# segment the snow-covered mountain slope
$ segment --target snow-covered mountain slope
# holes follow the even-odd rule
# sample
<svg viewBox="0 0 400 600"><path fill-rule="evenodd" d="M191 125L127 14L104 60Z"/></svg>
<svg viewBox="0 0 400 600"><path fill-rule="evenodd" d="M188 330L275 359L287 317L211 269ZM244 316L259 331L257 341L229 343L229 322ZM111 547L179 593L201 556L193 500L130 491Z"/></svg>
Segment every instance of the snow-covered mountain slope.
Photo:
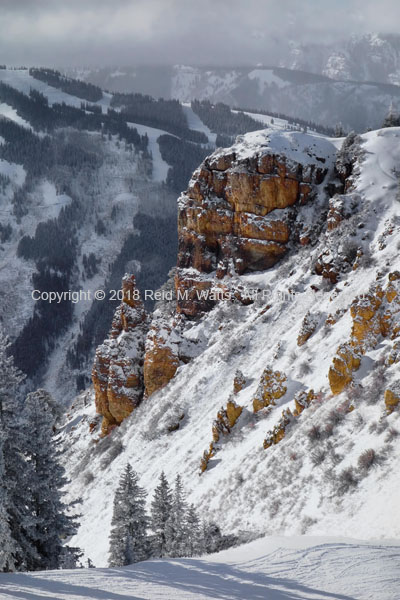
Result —
<svg viewBox="0 0 400 600"><path fill-rule="evenodd" d="M206 135L208 139L212 144L216 144L216 134L211 131L201 120L197 114L193 111L189 103L183 103L183 108L190 128L194 130L202 132Z"/></svg>
<svg viewBox="0 0 400 600"><path fill-rule="evenodd" d="M368 128L380 127L391 103L400 108L400 89L395 76L386 78L378 77L382 62L380 58L374 63L373 45L370 54L370 70L362 75L350 75L345 68L340 68L340 61L332 57L326 69L321 64L308 66L307 58L317 56L319 60L328 59L325 48L298 49L291 69L265 66L254 68L205 67L182 65L165 67L162 77L156 78L159 86L152 95L174 98L186 103L196 99L208 99L213 102L223 102L233 107L256 109L275 112L333 127L340 122L349 130L364 131ZM83 75L86 79L107 89L119 91L148 93L147 81L152 80L153 67L148 67L146 77L142 77L146 71L145 67L127 69L86 71ZM362 63L362 52L360 48L353 53ZM373 77L372 65L375 65L376 76ZM377 81L377 83L364 83L367 81Z"/></svg>
<svg viewBox="0 0 400 600"><path fill-rule="evenodd" d="M95 319L90 317L95 291L109 284L115 270L127 268L115 262L122 262L121 251L125 252L123 260L127 266L135 257L132 250L124 249L127 240L136 233L139 241L141 232L133 223L136 214L141 213L156 221L175 214L175 195L164 185L170 166L162 158L157 140L160 135L167 135L166 131L132 123L127 124L137 131L137 140L148 140L147 154L114 132L105 134L95 123L88 132L80 125L67 127L54 124L53 103L63 103L76 109L75 113L83 119L93 114L81 109L82 99L66 93L32 77L27 69L0 69L0 82L26 95L22 96L3 87L0 93L0 114L2 131L7 131L0 140L2 156L0 163L0 316L2 326L12 342L18 339L34 316L37 299L32 298L32 290L54 286L54 281L50 283L38 278L38 261L45 265L55 246L45 242L54 224L63 222L57 244L68 254L64 246L73 246L73 257L68 258L68 281L63 282L63 292L83 290L88 300L71 303L70 321L65 320L53 339L45 342L48 363L41 361L34 367L28 365L33 355L39 355L40 331L33 321L29 344L36 347L36 352L22 350L19 365L30 377L38 375L41 384L54 393L59 401L68 403L76 392L77 377L88 379L94 346L93 339L87 358L80 356L73 368L66 358L74 349L81 333L93 335L93 324L101 322L102 316L98 310ZM34 239L37 231L36 253L21 251L21 240ZM111 94L103 93L103 99L97 102L105 114L110 104ZM36 107L29 95L32 89L43 94ZM137 273L144 262L140 264L134 262ZM40 102L44 103L44 112L40 113ZM168 263L161 281L170 269ZM42 160L38 160L37 153L43 153ZM4 93L8 102L1 102ZM121 274L116 277L118 287ZM112 317L112 307L108 319ZM43 115L41 122L37 117Z"/></svg>
<svg viewBox="0 0 400 600"><path fill-rule="evenodd" d="M117 598L121 600L152 600L169 598L179 600L206 600L210 598L223 598L227 600L258 600L263 598L277 600L398 600L398 572L400 565L400 549L398 544L382 543L369 543L344 539L299 537L290 539L280 538L263 538L246 545L202 558L188 559L151 560L128 567L113 569L88 569L53 571L24 574L0 574L1 598L7 600L23 597L27 600L52 599L84 600Z"/></svg>
<svg viewBox="0 0 400 600"><path fill-rule="evenodd" d="M93 217L80 224L78 236L79 252L79 268L72 285L73 289L83 289L92 293L103 285L109 273L109 269L119 252L127 235L132 231L132 219L139 209L141 196L134 192L136 166L131 153L117 147L115 141L100 142L100 136L93 135L91 142L102 147L103 159L101 168L94 173L83 172L77 175L71 187L75 198L86 198L86 207L89 203ZM35 304L32 294L33 287L31 278L36 270L34 261L25 259L16 253L22 236L33 236L39 224L58 217L62 208L71 204L71 196L59 193L53 182L45 179L36 185L29 195L30 203L28 212L18 221L13 213L12 192L2 199L1 209L4 220L13 229L10 238L2 244L0 252L0 285L4 300L1 304L1 316L6 331L14 341L32 315ZM79 325L91 304L90 300L74 305L74 322L58 343L45 379L46 387L54 393L68 389L73 383L65 369L66 355L79 330ZM96 274L90 279L86 278L81 258L92 253L101 258ZM20 174L23 170L20 165L9 165L6 173L15 172L19 179L12 187L18 189L23 182ZM96 224L100 221L107 223L107 229L100 236L96 231ZM113 210L118 213L118 218L110 218Z"/></svg>
<svg viewBox="0 0 400 600"><path fill-rule="evenodd" d="M298 69L322 74L334 79L343 80L372 81L400 85L400 36L396 34L387 34L371 33L360 36L354 35L347 40L331 45L293 45L289 61L284 65L294 69Z"/></svg>
<svg viewBox="0 0 400 600"><path fill-rule="evenodd" d="M17 111L12 107L5 103L1 103L0 106L0 115L17 123L18 124L28 128L29 129L31 129L31 125L28 122L18 115Z"/></svg>
<svg viewBox="0 0 400 600"><path fill-rule="evenodd" d="M149 150L152 156L152 178L154 182L162 183L166 181L168 172L170 166L167 162L163 160L157 140L162 135L168 135L166 132L159 129L133 123L128 124L137 130L140 135L147 135L149 140Z"/></svg>
<svg viewBox="0 0 400 600"><path fill-rule="evenodd" d="M395 86L359 83L355 81L336 81L326 78L313 80L307 73L282 69L271 69L259 68L245 72L238 70L235 78L229 73L202 72L200 68L191 68L197 73L197 77L185 69L180 70L173 82L171 95L185 102L195 98L208 99L214 102L222 101L234 107L268 110L330 126L334 126L340 122L347 128L362 131L369 127L375 128L380 126L391 102L399 107L400 90Z"/></svg>
<svg viewBox="0 0 400 600"><path fill-rule="evenodd" d="M398 188L398 153L400 129L391 128L368 133L348 143L335 162L335 153L344 141L306 134L266 130L241 137L231 149L216 152L195 174L188 192L180 200L180 237L180 261L190 260L178 270L177 286L212 284L226 292L225 299L209 304L202 315L187 304L161 303L152 320L161 345L182 356L178 370L166 386L151 394L107 437L99 440L99 419L95 417L94 395L91 389L76 399L61 433L65 449L64 459L70 479L69 498L82 496L82 524L75 540L99 567L106 564L113 495L122 467L129 461L140 476L140 483L151 493L162 469L171 481L180 472L193 502L203 517L215 520L226 533L266 535L338 535L367 539L400 538L400 525L396 493L400 483L398 388L399 277L400 261L400 206L396 196ZM218 223L226 233L229 213L227 201L235 203L235 211L247 197L247 210L264 214L261 207L290 198L270 190L291 190L297 178L310 182L307 197L300 195L292 210L276 208L264 218L269 225L288 222L293 229L286 256L272 268L238 275L233 269L234 262L240 272L243 260L232 251L225 277L222 264L207 273L214 249L203 233L195 236L196 227ZM219 238L221 262L243 238ZM232 420L225 415L229 402L242 410ZM190 211L203 201L203 211L196 220ZM245 379L233 389L237 368ZM265 196L259 190L258 177L265 182ZM202 474L200 467L205 450L208 454ZM269 401L262 400L266 389L270 389ZM245 261L259 260L244 253ZM210 245L202 250L202 238Z"/></svg>
<svg viewBox="0 0 400 600"><path fill-rule="evenodd" d="M83 100L53 87L33 77L27 69L0 69L0 81L11 86L24 94L29 94L31 89L36 90L45 95L48 99L50 104L58 103L62 103L79 108ZM112 98L112 94L103 91L103 99L93 103L102 107L103 112L106 112Z"/></svg>

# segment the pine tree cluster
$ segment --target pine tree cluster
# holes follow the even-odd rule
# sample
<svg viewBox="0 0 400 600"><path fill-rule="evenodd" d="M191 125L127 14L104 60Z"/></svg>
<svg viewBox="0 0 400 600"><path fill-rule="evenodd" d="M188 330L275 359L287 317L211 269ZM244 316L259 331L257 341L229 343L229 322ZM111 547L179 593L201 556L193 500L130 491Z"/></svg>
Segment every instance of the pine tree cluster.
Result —
<svg viewBox="0 0 400 600"><path fill-rule="evenodd" d="M160 476L159 483L154 492L150 507L150 514L146 514L146 492L138 484L138 476L128 463L123 472L115 495L113 516L111 526L109 560L109 567L124 566L151 558L176 557L190 557L219 551L232 545L236 542L235 536L223 536L217 524L201 522L194 505L188 505L185 492L180 475L176 476L175 483L172 490L164 472Z"/></svg>
<svg viewBox="0 0 400 600"><path fill-rule="evenodd" d="M20 390L24 377L16 367L8 352L9 342L0 329L0 537L0 572L70 568L76 565L79 550L64 545L64 541L76 532L77 524L74 517L67 514L68 506L63 503L61 489L66 482L63 469L58 461L53 432L57 409L49 394L43 390L31 393L23 400Z"/></svg>

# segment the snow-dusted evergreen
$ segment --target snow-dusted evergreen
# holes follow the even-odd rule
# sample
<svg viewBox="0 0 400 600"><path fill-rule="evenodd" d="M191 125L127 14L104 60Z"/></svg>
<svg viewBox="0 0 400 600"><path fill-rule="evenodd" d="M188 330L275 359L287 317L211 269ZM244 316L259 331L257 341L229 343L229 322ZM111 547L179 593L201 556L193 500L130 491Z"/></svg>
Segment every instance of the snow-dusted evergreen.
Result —
<svg viewBox="0 0 400 600"><path fill-rule="evenodd" d="M4 571L16 568L23 570L28 568L36 558L36 553L30 539L33 523L25 495L27 485L32 473L31 465L25 460L24 455L26 443L23 427L24 420L23 413L23 401L19 388L25 377L14 366L13 358L7 353L10 345L8 339L0 328L0 418L2 455L4 475L2 479L2 504L1 511L4 519L3 530L11 532L13 543L7 543L7 536L5 540L5 546L1 543L3 555L2 564Z"/></svg>
<svg viewBox="0 0 400 600"><path fill-rule="evenodd" d="M64 469L58 462L56 449L53 439L53 431L54 419L51 406L45 403L46 394L40 393L30 393L24 402L20 390L24 377L15 367L12 357L8 355L9 342L0 330L0 476L2 483L0 494L0 570L34 570L50 568L58 568L66 562L67 566L75 565L75 552L63 545L64 539L76 533L77 528L74 519L66 515L67 506L61 500L61 489L65 484Z"/></svg>
<svg viewBox="0 0 400 600"><path fill-rule="evenodd" d="M172 507L172 494L170 486L164 472L162 472L159 479L159 484L155 489L151 505L151 527L153 531L152 546L152 555L159 557L163 557L168 555L168 540L167 536L168 522L171 515Z"/></svg>
<svg viewBox="0 0 400 600"><path fill-rule="evenodd" d="M186 526L185 551L187 556L195 556L204 553L205 549L204 539L202 535L201 523L195 507L192 503L187 509L186 518Z"/></svg>
<svg viewBox="0 0 400 600"><path fill-rule="evenodd" d="M205 535L209 538L210 531L214 531L213 525L205 524L201 527L200 520L194 505L188 506L181 476L176 476L173 491L163 471L161 474L150 505L150 518L146 513L146 492L139 486L137 474L128 463L122 474L114 497L113 514L111 525L109 556L109 567L123 566L142 561L148 558L177 557L188 557L198 555L204 552L211 552L221 547L218 543L205 542ZM150 528L153 533L147 533Z"/></svg>
<svg viewBox="0 0 400 600"><path fill-rule="evenodd" d="M115 494L114 501L113 516L111 525L109 563L110 567L123 566L144 560L149 557L148 520L145 510L146 492L138 485L138 476L128 463L121 476L119 484Z"/></svg>
<svg viewBox="0 0 400 600"><path fill-rule="evenodd" d="M79 555L78 550L64 546L63 541L76 533L77 529L77 523L73 516L68 514L69 507L65 505L62 499L62 489L66 483L65 472L58 460L57 449L53 436L54 417L52 406L46 402L46 394L41 391L29 393L25 401L24 412L25 460L30 466L30 478L24 491L24 496L29 503L33 526L30 530L30 539L38 557L29 566L29 570L53 569L74 566Z"/></svg>
<svg viewBox="0 0 400 600"><path fill-rule="evenodd" d="M187 505L181 477L178 473L175 480L175 484L172 497L171 510L166 525L166 537L167 555L174 557L181 557L189 555L187 545L188 537L187 510Z"/></svg>
<svg viewBox="0 0 400 600"><path fill-rule="evenodd" d="M386 116L382 125L382 127L386 128L387 127L399 127L400 125L400 116L398 110L397 110L392 102L390 105L388 112Z"/></svg>
<svg viewBox="0 0 400 600"><path fill-rule="evenodd" d="M2 423L1 421L0 426L0 469L0 531L0 572L7 572L15 570L16 541L12 538L9 520L9 515L7 509L9 505L8 491L6 485L6 473L4 461L3 450L4 440L5 436Z"/></svg>

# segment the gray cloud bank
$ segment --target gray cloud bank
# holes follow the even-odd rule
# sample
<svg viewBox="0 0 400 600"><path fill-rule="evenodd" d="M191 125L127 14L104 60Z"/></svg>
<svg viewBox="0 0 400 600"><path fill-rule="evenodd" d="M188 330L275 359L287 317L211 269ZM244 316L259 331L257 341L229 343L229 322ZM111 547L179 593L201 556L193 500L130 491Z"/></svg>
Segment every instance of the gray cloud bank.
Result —
<svg viewBox="0 0 400 600"><path fill-rule="evenodd" d="M344 38L353 33L360 34L372 31L391 32L400 21L400 3L396 0L201 0L63 0L0 0L0 63L70 66L77 65L108 65L193 63L198 64L277 64L287 51L291 41L298 43L331 42Z"/></svg>

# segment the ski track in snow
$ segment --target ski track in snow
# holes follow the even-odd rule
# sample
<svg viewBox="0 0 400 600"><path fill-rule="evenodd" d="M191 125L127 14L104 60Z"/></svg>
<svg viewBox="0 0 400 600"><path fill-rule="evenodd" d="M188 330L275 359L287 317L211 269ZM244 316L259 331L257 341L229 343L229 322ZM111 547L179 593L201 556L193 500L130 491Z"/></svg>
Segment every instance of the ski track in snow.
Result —
<svg viewBox="0 0 400 600"><path fill-rule="evenodd" d="M198 115L193 111L189 103L182 103L182 107L184 112L187 119L188 125L190 129L197 131L203 132L208 138L211 143L215 145L216 141L217 134L212 132L202 121Z"/></svg>
<svg viewBox="0 0 400 600"><path fill-rule="evenodd" d="M5 103L0 103L0 116L4 117L14 122L19 125L28 129L32 129L31 125L24 119L18 115L17 111L11 106Z"/></svg>
<svg viewBox="0 0 400 600"><path fill-rule="evenodd" d="M288 538L263 538L242 546L207 557L186 559L151 560L128 567L108 569L85 569L0 575L0 600L36 600L49 598L61 600L207 600L211 598L229 600L394 600L398 600L398 574L400 567L400 545L378 545L348 540L336 540L300 537Z"/></svg>
<svg viewBox="0 0 400 600"><path fill-rule="evenodd" d="M128 123L129 126L136 129L141 136L147 134L149 141L149 149L152 155L153 161L153 181L158 182L165 182L170 166L167 162L163 160L157 140L162 135L174 135L165 131L155 128L134 123Z"/></svg>
<svg viewBox="0 0 400 600"><path fill-rule="evenodd" d="M165 182L170 166L162 157L157 139L162 135L169 135L175 137L174 135L166 131L151 127L134 123L127 124L132 128L136 128L139 134L142 135L147 134L149 141L149 149L152 154L153 160L153 181L158 182ZM211 132L210 130L193 111L189 105L182 105L190 129L203 132L208 138L210 143L215 145L216 138L216 134Z"/></svg>

